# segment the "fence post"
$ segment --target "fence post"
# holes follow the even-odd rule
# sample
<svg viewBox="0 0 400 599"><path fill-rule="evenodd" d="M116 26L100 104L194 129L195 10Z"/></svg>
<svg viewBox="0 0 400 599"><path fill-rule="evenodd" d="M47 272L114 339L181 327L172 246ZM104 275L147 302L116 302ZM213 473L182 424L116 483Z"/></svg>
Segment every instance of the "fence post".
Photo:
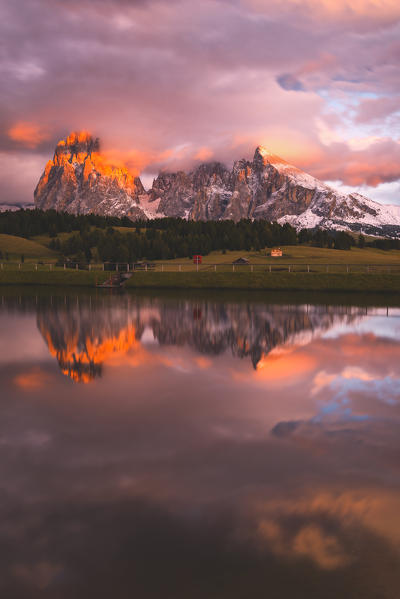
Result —
<svg viewBox="0 0 400 599"><path fill-rule="evenodd" d="M349 267L350 266L346 265L347 273L349 273Z"/></svg>
<svg viewBox="0 0 400 599"><path fill-rule="evenodd" d="M116 270L118 273L119 267L119 263L116 263Z"/></svg>
<svg viewBox="0 0 400 599"><path fill-rule="evenodd" d="M271 265L269 265L269 271L271 274Z"/></svg>
<svg viewBox="0 0 400 599"><path fill-rule="evenodd" d="M217 270L217 266L218 265L214 264L214 269L215 273Z"/></svg>
<svg viewBox="0 0 400 599"><path fill-rule="evenodd" d="M75 269L78 270L78 263L76 263Z"/></svg>
<svg viewBox="0 0 400 599"><path fill-rule="evenodd" d="M162 273L164 270L164 266L162 263L161 267Z"/></svg>
<svg viewBox="0 0 400 599"><path fill-rule="evenodd" d="M181 272L181 264L179 264L179 272Z"/></svg>
<svg viewBox="0 0 400 599"><path fill-rule="evenodd" d="M131 271L130 270L130 266L128 262L127 264L127 272Z"/></svg>
<svg viewBox="0 0 400 599"><path fill-rule="evenodd" d="M236 271L235 270L235 266L233 263L232 268L232 272Z"/></svg>
<svg viewBox="0 0 400 599"><path fill-rule="evenodd" d="M148 267L147 262L145 265L145 271L147 271Z"/></svg>
<svg viewBox="0 0 400 599"><path fill-rule="evenodd" d="M64 270L66 270L66 266L65 262L63 266Z"/></svg>
<svg viewBox="0 0 400 599"><path fill-rule="evenodd" d="M104 272L105 268L105 265L103 261L102 265L102 269Z"/></svg>
<svg viewBox="0 0 400 599"><path fill-rule="evenodd" d="M38 264L35 264L35 269L37 272L38 268Z"/></svg>
<svg viewBox="0 0 400 599"><path fill-rule="evenodd" d="M291 271L291 267L289 264L288 269L289 274Z"/></svg>
<svg viewBox="0 0 400 599"><path fill-rule="evenodd" d="M307 270L308 274L310 271L310 267L311 266L307 265Z"/></svg>

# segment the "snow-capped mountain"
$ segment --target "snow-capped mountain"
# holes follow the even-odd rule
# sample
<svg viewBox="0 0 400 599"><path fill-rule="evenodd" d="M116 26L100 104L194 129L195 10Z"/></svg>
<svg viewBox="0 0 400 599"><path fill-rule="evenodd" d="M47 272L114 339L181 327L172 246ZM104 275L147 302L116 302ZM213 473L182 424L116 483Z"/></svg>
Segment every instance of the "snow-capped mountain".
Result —
<svg viewBox="0 0 400 599"><path fill-rule="evenodd" d="M261 218L282 223L288 222L298 229L318 227L336 229L349 229L374 234L400 235L400 207L382 205L356 193L347 195L340 192L286 162L260 145L256 150L252 161L240 160L234 163L232 171L219 163L204 164L188 174L181 172L169 174L163 173L155 180L150 193L153 199L159 201L158 211L169 216L197 219L220 219Z"/></svg>
<svg viewBox="0 0 400 599"><path fill-rule="evenodd" d="M9 204L4 203L0 204L0 212L13 212L18 211L22 209L27 210L31 210L35 208L35 206L33 203L29 204L20 203L10 204Z"/></svg>
<svg viewBox="0 0 400 599"><path fill-rule="evenodd" d="M346 195L338 191L288 163L261 146L257 147L252 161L237 160L231 169L218 162L205 163L188 173L181 171L174 173L162 172L154 181L151 189L146 192L139 178L131 174L127 169L110 165L101 153L98 140L84 132L72 134L58 144L53 159L49 161L35 191L35 206L44 209L52 208L76 213L93 213L117 216L128 216L132 219L172 216L197 220L242 219L264 219L281 223L287 222L298 229L318 227L333 229L345 229L379 235L400 236L400 207L383 205L355 193Z"/></svg>

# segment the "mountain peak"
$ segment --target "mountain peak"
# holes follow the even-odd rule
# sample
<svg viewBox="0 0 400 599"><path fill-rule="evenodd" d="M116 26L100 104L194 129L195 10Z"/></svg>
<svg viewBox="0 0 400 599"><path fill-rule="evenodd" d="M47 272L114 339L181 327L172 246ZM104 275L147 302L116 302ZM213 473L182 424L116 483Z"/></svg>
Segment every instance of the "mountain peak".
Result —
<svg viewBox="0 0 400 599"><path fill-rule="evenodd" d="M57 160L57 157L61 157L63 162L66 158L71 161L75 158L79 162L83 163L86 157L94 152L99 152L100 148L99 139L92 136L88 131L83 130L76 132L72 132L63 139L59 141L56 147L53 160Z"/></svg>
<svg viewBox="0 0 400 599"><path fill-rule="evenodd" d="M130 216L134 218L142 218L146 215L139 206L139 196L145 192L142 183L138 177L124 166L117 166L110 162L106 154L100 152L100 140L85 130L72 132L58 143L55 149L53 160L49 160L34 192L35 204L38 208L63 210L75 213L94 213L108 215Z"/></svg>
<svg viewBox="0 0 400 599"><path fill-rule="evenodd" d="M219 163L207 163L188 173L183 172L162 174L154 181L151 190L146 192L139 178L123 165L114 163L112 155L101 151L99 140L87 131L73 131L57 144L53 160L49 160L34 193L36 207L43 209L51 208L76 213L94 213L106 215L127 216L133 220L166 216L198 220L217 219L264 219L281 223L287 222L298 228L324 227L341 229L346 228L371 234L386 233L400 237L400 208L383 206L356 194L346 195L290 164L261 145L256 148L253 161L244 160L236 161L231 171Z"/></svg>
<svg viewBox="0 0 400 599"><path fill-rule="evenodd" d="M286 161L277 155L269 151L265 146L259 145L255 151L253 160L256 162L262 161L264 165L268 164L277 165L281 164L288 165Z"/></svg>

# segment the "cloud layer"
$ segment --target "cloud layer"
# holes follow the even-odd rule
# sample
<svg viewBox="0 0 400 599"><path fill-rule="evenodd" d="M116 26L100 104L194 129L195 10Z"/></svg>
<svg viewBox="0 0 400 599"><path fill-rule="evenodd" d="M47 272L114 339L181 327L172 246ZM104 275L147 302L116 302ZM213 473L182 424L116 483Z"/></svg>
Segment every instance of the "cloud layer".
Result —
<svg viewBox="0 0 400 599"><path fill-rule="evenodd" d="M1 27L4 51L0 66L2 79L0 130L0 170L1 202L32 201L33 188L56 142L71 130L87 128L101 137L105 150L127 157L128 163L151 174L161 169L188 168L203 160L218 159L228 163L243 156L249 158L259 142L318 177L348 184L375 186L400 179L399 108L400 7L393 0L317 1L206 0L198 4L188 0L161 1L147 0L108 0L61 3L54 0L22 0L16 4L0 0ZM20 164L25 176L14 182L13 164Z"/></svg>

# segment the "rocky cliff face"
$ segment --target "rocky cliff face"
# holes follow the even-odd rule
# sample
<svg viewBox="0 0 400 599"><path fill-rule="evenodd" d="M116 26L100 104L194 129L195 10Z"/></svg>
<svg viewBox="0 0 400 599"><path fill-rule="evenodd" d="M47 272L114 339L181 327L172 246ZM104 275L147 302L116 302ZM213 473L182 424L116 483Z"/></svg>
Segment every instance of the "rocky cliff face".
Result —
<svg viewBox="0 0 400 599"><path fill-rule="evenodd" d="M75 213L93 213L115 216L127 216L131 218L178 217L197 220L222 219L264 219L281 223L288 222L299 229L317 227L337 229L351 229L355 231L374 234L400 235L400 208L396 206L384 206L357 194L345 195L302 171L260 146L256 149L253 159L236 161L231 169L218 162L203 164L191 172L161 173L155 180L151 189L146 192L139 178L131 174L126 168L114 166L108 163L100 152L99 141L84 132L72 134L58 143L53 159L49 161L35 191L35 204L37 208L63 210Z"/></svg>
<svg viewBox="0 0 400 599"><path fill-rule="evenodd" d="M188 174L182 173L162 174L156 179L150 192L151 200L160 200L158 211L159 215L176 216L198 220L203 219L232 219L237 221L242 218L261 219L283 223L288 222L297 228L312 228L318 226L323 228L350 229L373 234L380 233L400 235L400 208L395 206L384 206L357 194L345 195L293 166L259 145L256 150L252 161L242 160L235 162L231 171L219 163L204 164Z"/></svg>
<svg viewBox="0 0 400 599"><path fill-rule="evenodd" d="M72 133L58 143L52 160L48 161L34 193L36 207L46 210L51 208L76 214L96 213L101 215L120 216L127 216L133 218L147 218L140 206L140 196L146 193L139 178L131 174L126 168L115 166L107 162L101 153L99 141L86 132Z"/></svg>

